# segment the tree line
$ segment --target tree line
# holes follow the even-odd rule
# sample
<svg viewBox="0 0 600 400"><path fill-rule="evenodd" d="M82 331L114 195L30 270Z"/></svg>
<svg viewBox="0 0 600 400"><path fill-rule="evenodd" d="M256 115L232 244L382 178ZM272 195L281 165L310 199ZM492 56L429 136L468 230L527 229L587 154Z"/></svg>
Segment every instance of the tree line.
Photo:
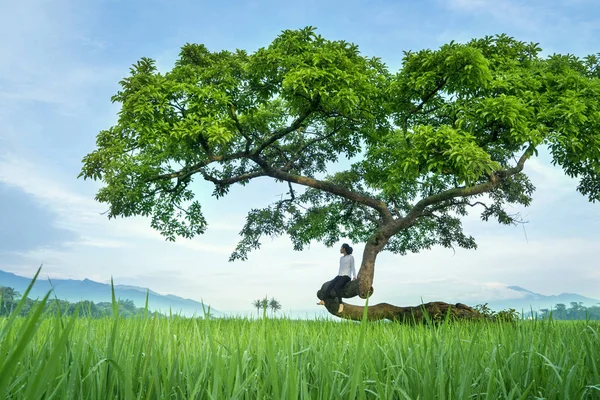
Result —
<svg viewBox="0 0 600 400"><path fill-rule="evenodd" d="M600 320L600 303L589 307L584 306L582 302L571 302L568 309L565 304L560 303L555 305L554 309L541 309L538 317L545 319L551 318L555 320L583 320L587 319L592 320Z"/></svg>
<svg viewBox="0 0 600 400"><path fill-rule="evenodd" d="M58 311L63 315L69 316L74 314L77 309L79 309L79 315L97 318L113 315L112 302L102 302L94 303L93 301L85 300L74 302L70 302L66 300L53 299L48 301L45 306L46 311L54 312ZM33 307L38 304L39 300L33 300L28 297L23 299L21 293L10 287L0 286L0 316L7 316L17 309L19 302L23 300L24 304L18 313L25 317ZM137 308L132 300L125 299L118 301L119 316L129 317L145 313L145 308Z"/></svg>

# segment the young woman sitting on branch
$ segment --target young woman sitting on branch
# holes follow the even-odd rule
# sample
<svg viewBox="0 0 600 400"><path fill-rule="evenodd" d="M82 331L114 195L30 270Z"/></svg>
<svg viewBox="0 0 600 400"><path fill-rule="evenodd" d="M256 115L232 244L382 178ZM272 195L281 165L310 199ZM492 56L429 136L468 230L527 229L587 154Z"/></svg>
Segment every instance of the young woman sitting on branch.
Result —
<svg viewBox="0 0 600 400"><path fill-rule="evenodd" d="M336 292L334 298L337 298L339 305L339 312L340 314L343 310L342 296L341 298L342 289L347 283L357 278L356 277L354 258L352 254L353 248L346 243L344 243L339 250L342 255L340 259L340 263L338 275L331 281L324 294L324 298L330 297L332 289ZM324 305L325 303L322 299L316 304L320 305Z"/></svg>

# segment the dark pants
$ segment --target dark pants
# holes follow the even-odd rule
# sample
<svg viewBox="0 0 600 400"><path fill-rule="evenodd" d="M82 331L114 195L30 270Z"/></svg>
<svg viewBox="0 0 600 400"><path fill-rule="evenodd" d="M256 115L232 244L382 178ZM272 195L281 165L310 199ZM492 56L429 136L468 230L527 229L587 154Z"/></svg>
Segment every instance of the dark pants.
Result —
<svg viewBox="0 0 600 400"><path fill-rule="evenodd" d="M328 287L325 291L323 295L324 299L330 296L332 290L335 290L335 294L334 298L337 297L340 304L342 302L342 298L341 293L342 293L342 289L347 283L351 281L350 277L345 275L343 276L337 275L331 282Z"/></svg>

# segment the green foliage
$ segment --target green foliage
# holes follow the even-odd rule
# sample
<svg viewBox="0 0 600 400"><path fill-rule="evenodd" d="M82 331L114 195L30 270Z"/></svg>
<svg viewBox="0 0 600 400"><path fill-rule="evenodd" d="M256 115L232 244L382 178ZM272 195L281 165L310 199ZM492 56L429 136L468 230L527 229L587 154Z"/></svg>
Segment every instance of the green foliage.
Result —
<svg viewBox="0 0 600 400"><path fill-rule="evenodd" d="M499 322L508 322L515 323L520 320L520 315L516 310L511 308L499 311L498 312L494 311L487 306L487 303L483 304L480 304L473 307L482 314L488 320Z"/></svg>
<svg viewBox="0 0 600 400"><path fill-rule="evenodd" d="M95 198L109 206L108 217L151 216L151 225L170 240L204 234L207 224L191 183L198 178L214 184L213 196L225 196L233 184L245 185L261 176L289 183L288 197L266 208L251 210L232 259L243 259L260 245L261 236L289 235L297 251L315 239L330 246L344 236L361 243L382 234L389 243L384 249L396 252L416 251L436 245L474 247L474 239L463 233L459 220L473 207L478 207L484 220L492 218L509 225L518 219L506 211L511 204L529 205L534 187L523 170L524 163L541 149L549 149L553 159L569 176L580 178L579 191L593 202L600 199L600 80L597 55L581 59L571 55L541 56L538 44L521 42L505 35L489 36L462 44L453 42L434 49L405 53L402 67L393 74L380 59L362 56L356 45L340 40L327 40L310 28L284 31L269 45L251 53L242 50L213 52L199 44L185 44L172 71L158 71L153 60L144 58L135 64L112 100L120 105L118 124L97 134L97 148L83 159L82 177L101 180L104 184ZM337 162L351 160L346 170Z"/></svg>

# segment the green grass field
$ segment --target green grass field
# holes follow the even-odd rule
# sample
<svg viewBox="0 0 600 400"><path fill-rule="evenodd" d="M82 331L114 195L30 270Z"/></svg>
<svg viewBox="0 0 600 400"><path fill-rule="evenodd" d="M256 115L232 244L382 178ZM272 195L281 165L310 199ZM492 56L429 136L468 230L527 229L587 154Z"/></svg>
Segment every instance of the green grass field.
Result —
<svg viewBox="0 0 600 400"><path fill-rule="evenodd" d="M125 319L116 317L100 319L44 315L39 306L25 318L13 317L0 320L0 399L289 399L340 399L363 398L404 399L600 399L600 322L523 321L516 323L454 323L437 325L404 326L393 323L358 323L346 321L298 321L286 319L208 319L162 318L150 316Z"/></svg>

